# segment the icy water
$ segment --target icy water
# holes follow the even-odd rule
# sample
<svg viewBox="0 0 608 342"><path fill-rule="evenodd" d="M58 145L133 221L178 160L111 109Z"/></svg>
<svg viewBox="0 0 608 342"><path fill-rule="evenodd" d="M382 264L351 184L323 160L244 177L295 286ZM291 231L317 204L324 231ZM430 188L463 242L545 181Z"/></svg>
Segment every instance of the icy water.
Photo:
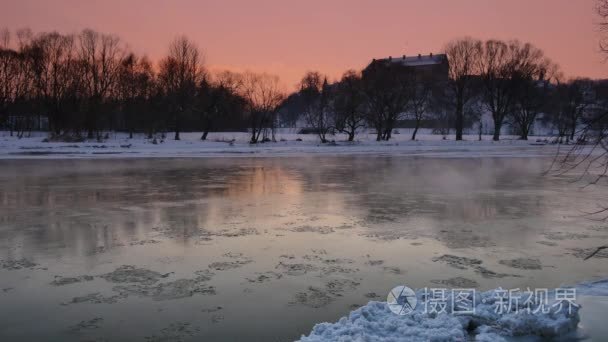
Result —
<svg viewBox="0 0 608 342"><path fill-rule="evenodd" d="M347 156L337 157L74 160L22 160L0 161L0 341L117 341L128 340L153 341L289 341L309 332L316 322L333 321L371 300L384 300L389 290L400 283L414 288L431 287L519 288L552 287L608 276L608 250L585 262L583 258L608 239L608 225L581 216L608 199L605 188L582 187L570 177L548 177L541 174L551 160L532 158L434 158ZM608 333L598 320L608 305L582 312L584 326L595 340L606 340Z"/></svg>

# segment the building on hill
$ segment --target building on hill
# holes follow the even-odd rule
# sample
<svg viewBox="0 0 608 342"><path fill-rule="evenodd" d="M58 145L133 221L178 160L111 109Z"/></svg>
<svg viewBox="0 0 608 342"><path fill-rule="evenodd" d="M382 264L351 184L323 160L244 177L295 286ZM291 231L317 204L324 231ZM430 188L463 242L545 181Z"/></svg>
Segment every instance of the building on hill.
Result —
<svg viewBox="0 0 608 342"><path fill-rule="evenodd" d="M426 103L417 105L418 109L423 108L424 114L415 114L412 104L407 106L394 124L398 128L410 128L415 127L436 129L437 125L450 126L447 104L445 103L449 78L449 62L446 54L431 54L425 55L420 54L412 56L390 57L379 59L374 59L362 72L363 76L368 75L373 79L382 78L391 75L391 79L395 80L396 75L407 83L408 95L417 98L410 103L426 101Z"/></svg>
<svg viewBox="0 0 608 342"><path fill-rule="evenodd" d="M395 57L390 56L387 58L379 59L375 59L365 68L368 69L380 65L398 64L410 68L419 76L426 78L427 77L439 82L447 82L449 77L449 62L446 54L435 54L431 53L428 55L407 56Z"/></svg>

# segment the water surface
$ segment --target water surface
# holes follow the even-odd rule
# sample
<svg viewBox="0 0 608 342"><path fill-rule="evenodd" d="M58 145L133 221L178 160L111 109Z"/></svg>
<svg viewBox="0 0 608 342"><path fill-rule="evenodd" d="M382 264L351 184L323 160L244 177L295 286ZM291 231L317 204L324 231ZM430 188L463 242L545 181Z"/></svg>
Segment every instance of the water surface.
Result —
<svg viewBox="0 0 608 342"><path fill-rule="evenodd" d="M588 253L608 238L608 227L581 215L606 199L605 190L571 182L575 176L549 177L542 174L551 160L535 158L436 158L350 156L326 157L70 160L5 160L0 162L0 335L2 340L106 341L123 340L292 340L308 332L316 322L333 321L370 300L383 300L391 288L402 283L414 288L431 287L521 288L552 287L607 276L606 253L583 262Z"/></svg>

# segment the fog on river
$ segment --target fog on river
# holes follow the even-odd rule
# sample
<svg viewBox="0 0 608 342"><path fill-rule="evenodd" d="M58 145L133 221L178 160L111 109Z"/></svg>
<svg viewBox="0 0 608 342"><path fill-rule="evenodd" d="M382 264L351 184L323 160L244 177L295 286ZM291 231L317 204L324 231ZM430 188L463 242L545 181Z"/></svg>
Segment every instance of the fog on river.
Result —
<svg viewBox="0 0 608 342"><path fill-rule="evenodd" d="M543 176L551 160L536 158L426 158L357 156L327 157L64 160L3 160L0 164L0 336L3 340L20 339L70 340L119 338L236 340L246 338L261 340L290 340L308 332L316 322L333 321L371 300L385 300L388 290L403 283L413 288L431 287L502 288L551 287L606 275L605 255L582 261L597 245L597 238L607 238L608 228L581 214L595 210L605 197L599 189L572 182L574 176Z"/></svg>

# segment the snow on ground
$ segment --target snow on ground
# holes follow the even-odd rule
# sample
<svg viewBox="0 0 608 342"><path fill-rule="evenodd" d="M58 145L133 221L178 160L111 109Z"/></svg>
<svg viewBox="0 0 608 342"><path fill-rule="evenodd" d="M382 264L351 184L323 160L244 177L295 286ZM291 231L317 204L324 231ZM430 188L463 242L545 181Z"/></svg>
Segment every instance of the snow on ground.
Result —
<svg viewBox="0 0 608 342"><path fill-rule="evenodd" d="M344 135L328 136L332 143L320 144L317 135L307 134L296 134L294 130L282 129L276 136L277 142L249 144L249 134L245 132L224 132L210 133L206 142L200 140L200 132L182 133L180 142L173 140L173 134L169 132L164 140L158 136L155 143L141 134L136 135L131 140L126 133L108 133L108 139L99 142L94 140L82 142L46 142L47 132L33 132L30 136L22 138L11 137L8 132L0 132L0 159L43 158L81 158L170 157L253 156L277 156L311 154L339 154L412 155L445 157L512 156L539 156L554 155L558 149L555 145L545 144L546 137L532 137L527 141L522 141L513 136L504 136L500 142L493 142L490 136L484 136L482 141L478 141L478 137L473 135L465 136L465 141L455 142L453 136L434 135L424 131L419 134L416 141L411 141L409 130L403 130L387 142L375 142L375 134L367 133L358 135L355 142L347 142Z"/></svg>
<svg viewBox="0 0 608 342"><path fill-rule="evenodd" d="M496 309L501 303L498 298L505 296L501 289L476 294L474 302L476 310L474 314L452 314L451 299L448 291L447 306L447 313L434 314L426 313L422 304L423 292L417 291L418 303L414 312L404 315L398 315L390 311L386 302L372 302L352 312L335 323L322 323L315 325L310 334L301 338L301 342L350 341L465 341L472 339L476 341L504 341L513 337L523 337L562 338L575 335L579 319L579 307L573 306L569 307L566 301L549 300L550 311L533 310L541 304L534 296L524 293L516 300L516 296L510 296L511 303L508 310L503 313L497 313ZM577 295L594 296L608 296L608 279L583 283L577 287ZM555 298L555 290L549 292L548 299ZM526 312L527 306L533 309Z"/></svg>

